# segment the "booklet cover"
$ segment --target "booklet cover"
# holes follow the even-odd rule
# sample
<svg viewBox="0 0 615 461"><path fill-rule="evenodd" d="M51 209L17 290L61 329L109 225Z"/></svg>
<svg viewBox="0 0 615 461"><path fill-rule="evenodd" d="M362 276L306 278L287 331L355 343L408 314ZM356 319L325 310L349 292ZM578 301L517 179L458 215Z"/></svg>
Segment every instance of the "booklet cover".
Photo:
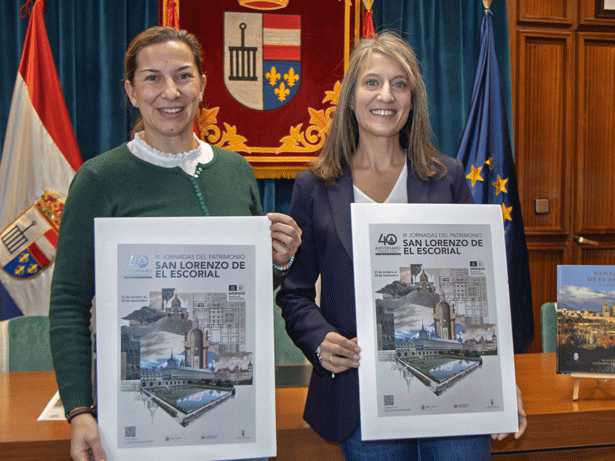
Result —
<svg viewBox="0 0 615 461"><path fill-rule="evenodd" d="M362 436L364 440L515 432L518 424L506 259L501 207L493 205L352 204L353 251L357 308L358 342L362 349L359 374Z"/></svg>
<svg viewBox="0 0 615 461"><path fill-rule="evenodd" d="M236 218L197 217L193 218L100 218L95 220L98 409L101 438L109 460L134 460L144 456L149 460L218 460L275 456L275 418L271 249L269 221L266 217L246 217Z"/></svg>
<svg viewBox="0 0 615 461"><path fill-rule="evenodd" d="M564 374L604 374L615 375L615 266L597 265L558 265L557 272L557 372Z"/></svg>
<svg viewBox="0 0 615 461"><path fill-rule="evenodd" d="M60 398L58 390L54 395L48 403L45 408L41 414L36 421L53 421L66 420L63 404Z"/></svg>

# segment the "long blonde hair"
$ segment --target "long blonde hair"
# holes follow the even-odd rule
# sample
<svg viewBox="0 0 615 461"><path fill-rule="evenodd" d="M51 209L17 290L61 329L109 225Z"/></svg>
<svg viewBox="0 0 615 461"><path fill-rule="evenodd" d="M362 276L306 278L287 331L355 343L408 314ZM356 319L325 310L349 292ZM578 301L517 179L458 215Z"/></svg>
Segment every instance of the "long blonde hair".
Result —
<svg viewBox="0 0 615 461"><path fill-rule="evenodd" d="M314 162L311 171L317 177L322 179L329 185L342 175L343 163L351 165L359 140L358 124L352 107L359 70L364 61L374 52L378 52L397 61L405 71L408 76L412 105L407 121L400 132L400 145L407 151L414 174L424 180L435 177L440 177L446 175L446 168L436 157L441 154L434 146L430 140L432 136L431 126L429 120L426 89L422 78L418 61L414 52L407 42L393 32L385 31L378 34L375 38L361 40L351 54L348 70L344 78L338 101L338 105L322 150L319 156Z"/></svg>

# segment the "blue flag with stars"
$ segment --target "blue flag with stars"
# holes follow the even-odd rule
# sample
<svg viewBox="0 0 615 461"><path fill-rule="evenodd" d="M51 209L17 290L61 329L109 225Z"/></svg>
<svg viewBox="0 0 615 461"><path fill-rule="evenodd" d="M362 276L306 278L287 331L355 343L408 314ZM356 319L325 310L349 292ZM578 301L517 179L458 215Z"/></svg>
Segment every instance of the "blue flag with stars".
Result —
<svg viewBox="0 0 615 461"><path fill-rule="evenodd" d="M533 339L534 335L534 325L528 255L518 193L508 125L495 49L492 23L489 10L486 10L481 26L480 52L468 117L456 158L463 163L475 202L480 203L501 205L504 223L514 349L515 354L525 352Z"/></svg>

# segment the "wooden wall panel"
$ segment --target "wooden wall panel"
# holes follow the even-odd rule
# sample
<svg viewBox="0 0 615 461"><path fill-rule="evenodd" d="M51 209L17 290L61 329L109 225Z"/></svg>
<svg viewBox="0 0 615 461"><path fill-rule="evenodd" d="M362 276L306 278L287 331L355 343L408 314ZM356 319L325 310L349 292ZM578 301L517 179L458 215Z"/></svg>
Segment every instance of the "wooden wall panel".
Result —
<svg viewBox="0 0 615 461"><path fill-rule="evenodd" d="M556 301L557 284L556 275L557 265L564 264L564 260L565 248L539 248L528 244L528 251L532 288L532 294L534 310L534 323L535 337L527 352L531 353L538 352L542 352L541 339L541 329L540 308L544 303Z"/></svg>
<svg viewBox="0 0 615 461"><path fill-rule="evenodd" d="M611 26L615 25L615 18L596 18L596 0L578 0L578 11L579 23L583 25L592 26Z"/></svg>
<svg viewBox="0 0 615 461"><path fill-rule="evenodd" d="M557 264L615 264L615 18L595 18L595 0L508 0L514 120L515 156L520 197L529 252L535 329L535 339L528 352L540 352L540 310L542 303L556 300ZM537 198L550 199L550 213L535 214L534 205ZM587 243L578 244L579 237L597 242L598 247Z"/></svg>
<svg viewBox="0 0 615 461"><path fill-rule="evenodd" d="M574 20L575 9L573 0L534 0L530 1L521 1L518 10L518 16L517 20L521 22L530 22L553 23L571 24Z"/></svg>
<svg viewBox="0 0 615 461"><path fill-rule="evenodd" d="M615 190L614 186L615 157L615 34L579 33L577 70L578 74L578 88L577 92L578 108L577 163L576 167L577 177L578 207L575 227L577 232L597 233L615 231Z"/></svg>
<svg viewBox="0 0 615 461"><path fill-rule="evenodd" d="M573 59L572 34L566 31L549 33L521 30L518 34L518 82L516 93L518 100L516 151L518 184L526 234L538 234L548 232L565 233L569 210L566 206L565 184L570 174L567 163L573 143L572 116L573 105L571 99L574 75L571 71ZM537 214L533 211L536 198L548 199L550 203L550 212L546 214Z"/></svg>
<svg viewBox="0 0 615 461"><path fill-rule="evenodd" d="M609 246L605 245L598 248L594 247L584 248L581 251L581 260L580 264L587 265L615 265L615 245L611 245Z"/></svg>

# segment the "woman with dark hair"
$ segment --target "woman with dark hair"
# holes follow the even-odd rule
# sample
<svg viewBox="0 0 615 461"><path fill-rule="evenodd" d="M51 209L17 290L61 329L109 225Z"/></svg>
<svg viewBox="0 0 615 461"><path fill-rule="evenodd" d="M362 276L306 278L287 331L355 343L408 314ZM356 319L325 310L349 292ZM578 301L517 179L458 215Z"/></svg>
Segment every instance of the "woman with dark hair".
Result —
<svg viewBox="0 0 615 461"><path fill-rule="evenodd" d="M430 141L431 136L426 91L415 54L405 41L393 33L383 32L373 39L362 40L353 51L339 97L338 105L323 150L310 171L299 174L295 181L290 213L303 231L302 242L293 265L277 296L289 335L314 366L303 418L326 440L339 442L346 460L490 460L489 436L450 437L362 442L359 415L358 373L360 348L357 343L350 217L350 203L474 203L461 163L439 153ZM316 305L314 284L321 276L321 306ZM519 438L526 425L519 393L520 423Z"/></svg>
<svg viewBox="0 0 615 461"><path fill-rule="evenodd" d="M252 169L246 160L238 154L208 145L193 134L193 121L204 92L206 80L201 67L201 47L194 36L185 31L164 27L153 27L139 34L128 47L125 60L125 89L131 104L141 112L142 120L137 126L132 140L85 163L74 176L63 212L51 289L50 318L51 346L59 391L71 428L71 455L75 461L88 460L91 453L96 461L105 458L92 405L90 311L94 294L94 217L250 216L263 214ZM292 263L292 258L301 242L301 232L292 218L278 213L270 213L274 279L279 283Z"/></svg>

